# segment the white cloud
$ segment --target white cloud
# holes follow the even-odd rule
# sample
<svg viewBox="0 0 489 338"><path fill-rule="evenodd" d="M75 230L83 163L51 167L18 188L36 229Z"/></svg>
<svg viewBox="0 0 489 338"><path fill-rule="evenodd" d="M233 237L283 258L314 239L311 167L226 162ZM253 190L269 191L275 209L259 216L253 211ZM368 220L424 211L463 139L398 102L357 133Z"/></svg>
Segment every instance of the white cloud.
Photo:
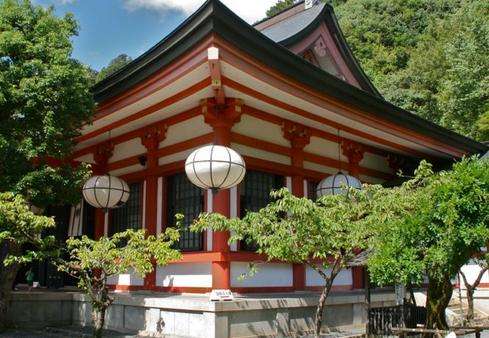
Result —
<svg viewBox="0 0 489 338"><path fill-rule="evenodd" d="M170 10L177 10L189 15L199 8L204 2L204 0L124 0L126 8L130 10L144 9L164 12ZM223 3L238 15L249 23L253 23L264 17L267 9L277 2L277 0L222 0Z"/></svg>

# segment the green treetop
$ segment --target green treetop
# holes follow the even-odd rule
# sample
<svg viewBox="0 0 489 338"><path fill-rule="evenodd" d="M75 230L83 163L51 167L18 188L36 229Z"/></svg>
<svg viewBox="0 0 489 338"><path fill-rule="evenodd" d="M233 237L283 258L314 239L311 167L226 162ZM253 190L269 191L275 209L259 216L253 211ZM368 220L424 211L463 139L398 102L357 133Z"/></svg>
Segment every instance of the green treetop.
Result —
<svg viewBox="0 0 489 338"><path fill-rule="evenodd" d="M453 170L434 173L429 165L425 162L419 167L414 178L397 187L387 189L379 188L370 191L371 209L365 222L377 231L370 239L373 252L368 264L372 279L377 283L382 285L398 283L406 285L424 283L424 277L428 278L428 290L427 309L428 313L427 328L447 329L445 310L451 298L453 289L451 281L460 269L466 263L484 247L489 239L489 161L474 159L463 160L453 166Z"/></svg>
<svg viewBox="0 0 489 338"><path fill-rule="evenodd" d="M333 284L335 278L341 270L347 268L358 252L366 246L366 239L368 235L368 228L364 226L361 220L365 217L368 201L365 194L352 192L347 196L326 196L316 202L308 199L295 197L285 188L271 194L275 200L265 207L257 212L248 212L243 219L228 219L218 214L204 214L191 226L194 231L201 231L207 227L217 231L230 230L232 235L230 241L243 240L257 245L257 252L265 255L268 260L277 260L285 262L305 264L313 269L320 275L324 282L323 288L316 314L316 334L320 333L324 305Z"/></svg>
<svg viewBox="0 0 489 338"><path fill-rule="evenodd" d="M77 24L72 15L68 14L62 18L55 16L54 9L31 5L30 1L4 0L0 5L0 191L10 191L23 194L30 202L38 206L54 204L60 201L69 202L79 198L79 193L76 188L85 177L77 170L68 165L52 166L45 160L49 157L61 160L66 158L70 155L74 145L74 140L83 124L89 120L92 115L94 104L90 90L90 78L87 68L71 57L72 49L71 38L77 34Z"/></svg>

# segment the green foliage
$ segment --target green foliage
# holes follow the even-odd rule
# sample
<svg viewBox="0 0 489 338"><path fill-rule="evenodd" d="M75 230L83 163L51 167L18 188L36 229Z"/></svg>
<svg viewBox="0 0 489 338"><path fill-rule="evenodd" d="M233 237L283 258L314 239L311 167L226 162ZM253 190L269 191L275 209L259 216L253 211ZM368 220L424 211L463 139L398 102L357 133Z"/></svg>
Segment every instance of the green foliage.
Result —
<svg viewBox="0 0 489 338"><path fill-rule="evenodd" d="M256 243L258 247L258 253L266 254L269 260L279 260L292 263L304 263L314 266L320 265L329 266L331 261L326 259L332 257L341 259L339 263L344 267L355 255L355 249L365 247L366 228L356 226L364 215L365 199L364 195L346 196L329 196L321 198L318 202L294 196L285 188L271 193L275 200L257 212L249 212L241 219L236 218L228 219L219 214L203 214L192 226L193 231L201 231L206 228L211 228L218 231L229 230L233 233L229 241L245 240L250 243Z"/></svg>
<svg viewBox="0 0 489 338"><path fill-rule="evenodd" d="M489 162L473 158L464 160L454 165L452 170L435 174L427 163L423 162L416 172L416 177L395 188L377 190L372 196L373 203L371 212L367 219L369 224L378 228L372 240L374 252L369 261L369 270L374 281L380 284L398 283L407 284L421 284L424 276L434 280L442 281L447 278L454 277L460 268L464 264L485 245L489 238Z"/></svg>
<svg viewBox="0 0 489 338"><path fill-rule="evenodd" d="M132 61L131 57L125 54L121 54L116 57L110 61L108 65L100 70L96 77L97 82L102 80L116 72L128 64Z"/></svg>
<svg viewBox="0 0 489 338"><path fill-rule="evenodd" d="M343 32L356 57L373 83L387 100L422 117L467 136L483 141L489 140L489 134L481 123L477 123L489 110L489 53L489 3L483 0L413 0L409 1L395 0L323 0L333 5Z"/></svg>
<svg viewBox="0 0 489 338"><path fill-rule="evenodd" d="M487 136L477 128L477 122L481 115L488 111L489 73L489 56L486 51L489 47L489 6L486 1L432 0L401 1L395 0L349 0L336 7L342 29L356 56L373 82L387 100L434 122L468 136L482 140L487 140Z"/></svg>
<svg viewBox="0 0 489 338"><path fill-rule="evenodd" d="M42 206L61 201L70 202L75 198L72 192L80 185L86 167L79 167L78 172L68 165L55 166L50 164L48 157L60 160L69 157L74 145L73 139L78 135L81 126L90 119L94 105L90 89L90 79L89 70L71 57L72 47L71 38L77 34L77 24L71 14L62 18L56 17L52 8L31 5L30 1L6 0L0 3L0 178L0 191L11 191L22 194L32 203Z"/></svg>
<svg viewBox="0 0 489 338"><path fill-rule="evenodd" d="M79 280L78 287L88 295L91 303L95 337L102 337L106 311L114 299L109 293L107 282L109 277L131 271L142 277L153 271L154 267L153 263L164 265L181 257L181 253L173 248L179 237L178 230L168 228L164 233L157 237L153 236L146 236L144 230L127 230L121 233L117 233L110 237L103 237L98 240L93 240L85 236L79 239L72 238L67 240L68 260L57 260L58 269L71 275Z"/></svg>
<svg viewBox="0 0 489 338"><path fill-rule="evenodd" d="M230 241L243 240L257 245L259 254L265 254L268 260L277 260L285 262L306 264L315 270L324 280L324 286L316 311L316 335L320 332L324 305L337 274L343 269L348 267L350 262L357 256L358 251L366 247L366 239L369 235L369 228L364 226L363 221L370 202L366 194L359 191L350 191L348 195L342 196L325 196L316 202L306 198L298 198L293 195L285 188L271 193L273 201L257 212L249 212L241 219L229 219L219 214L202 214L192 225L192 231L202 231L207 228L211 228L216 231L228 230L232 233ZM248 276L243 275L239 278L246 278L257 274L256 269L260 266L252 265Z"/></svg>
<svg viewBox="0 0 489 338"><path fill-rule="evenodd" d="M9 250L9 254L2 263L8 265L15 263L25 263L41 259L54 254L53 250L55 241L52 236L46 236L40 237L43 231L55 226L54 220L48 217L36 215L30 210L29 206L21 196L10 193L0 193L0 243L7 243L11 246L15 246L16 250ZM22 252L18 249L27 244L28 249ZM1 272L1 264L0 265L0 274Z"/></svg>
<svg viewBox="0 0 489 338"><path fill-rule="evenodd" d="M82 238L71 238L67 240L67 248L70 258L68 261L60 263L60 269L69 273L80 279L79 287L85 290L90 286L93 278L107 279L108 277L120 274L125 273L130 269L142 277L153 270L152 257L160 265L165 265L169 262L180 258L180 254L177 250L173 249L173 244L178 240L179 236L178 231L168 228L166 232L158 237L152 236L145 236L145 230L127 230L124 232L114 234L112 237L103 237L98 240L93 240L84 235ZM94 275L95 270L99 276Z"/></svg>
<svg viewBox="0 0 489 338"><path fill-rule="evenodd" d="M283 10L293 5L294 4L294 0L279 0L276 4L269 8L266 12L266 17L271 17L277 14Z"/></svg>

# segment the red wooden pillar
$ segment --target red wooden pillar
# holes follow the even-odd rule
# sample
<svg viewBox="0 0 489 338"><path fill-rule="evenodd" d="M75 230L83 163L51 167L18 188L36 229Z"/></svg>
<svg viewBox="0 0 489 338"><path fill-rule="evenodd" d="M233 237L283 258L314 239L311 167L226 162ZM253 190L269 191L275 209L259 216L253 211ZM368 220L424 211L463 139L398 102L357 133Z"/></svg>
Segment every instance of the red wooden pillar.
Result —
<svg viewBox="0 0 489 338"><path fill-rule="evenodd" d="M303 151L304 147L310 142L310 131L307 127L294 123L286 122L283 126L283 134L286 139L290 141L291 147L291 163L294 168L294 172L292 178L292 194L299 197L304 197L304 176L302 175L304 158ZM306 285L305 274L305 266L302 264L293 264L293 287L295 291L305 290Z"/></svg>
<svg viewBox="0 0 489 338"><path fill-rule="evenodd" d="M214 135L214 144L217 145L229 146L231 142L231 130L233 125L240 121L242 104L239 100L231 99L226 99L225 104L218 104L215 99L202 100L201 107L206 123L213 127ZM213 238L212 243L214 252L218 252L222 254L220 260L212 262L212 289L231 289L230 276L230 263L229 254L230 250L228 242L230 236L228 231L216 231L212 233ZM213 195L213 212L219 213L226 217L230 217L230 191L228 189L219 191Z"/></svg>
<svg viewBox="0 0 489 338"><path fill-rule="evenodd" d="M359 144L352 141L345 141L345 139L342 143L342 147L343 153L348 159L349 164L348 169L350 175L359 178L359 162L363 159L364 153L364 148ZM352 289L363 289L365 286L365 277L366 275L364 267L352 267Z"/></svg>
<svg viewBox="0 0 489 338"><path fill-rule="evenodd" d="M95 167L94 165L93 170L94 175L103 175L107 173L107 167L109 158L113 155L114 146L112 142L108 141L98 146L94 154ZM99 239L105 235L105 216L107 211L99 208L95 209L94 225L95 229L94 234L95 239Z"/></svg>
<svg viewBox="0 0 489 338"><path fill-rule="evenodd" d="M158 158L156 154L160 143L166 138L166 126L155 126L144 131L141 137L141 142L147 148L146 162L146 166L149 173L145 181L146 186L145 193L145 215L146 235L157 235L157 211L158 177L152 172L158 165ZM151 273L147 274L144 280L144 285L146 289L154 289L156 285L156 262L153 262L154 269Z"/></svg>

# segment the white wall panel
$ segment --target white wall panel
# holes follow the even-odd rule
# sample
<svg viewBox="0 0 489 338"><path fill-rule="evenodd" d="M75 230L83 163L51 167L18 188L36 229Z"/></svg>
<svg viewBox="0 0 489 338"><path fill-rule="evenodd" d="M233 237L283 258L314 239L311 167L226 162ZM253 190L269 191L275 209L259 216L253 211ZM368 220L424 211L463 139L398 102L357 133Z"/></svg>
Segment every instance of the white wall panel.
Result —
<svg viewBox="0 0 489 338"><path fill-rule="evenodd" d="M281 155L274 153L264 151L250 147L241 145L232 142L231 147L239 153L244 156L249 156L270 161L288 165L292 164L288 156Z"/></svg>
<svg viewBox="0 0 489 338"><path fill-rule="evenodd" d="M113 155L110 157L109 162L110 163L124 159L133 156L146 153L147 151L143 144L142 146L141 139L138 137L132 139L122 143L116 144L114 147Z"/></svg>
<svg viewBox="0 0 489 338"><path fill-rule="evenodd" d="M158 266L156 270L156 285L166 287L212 287L212 280L211 263L178 263L165 266Z"/></svg>
<svg viewBox="0 0 489 338"><path fill-rule="evenodd" d="M111 175L115 176L119 176L131 173L140 171L145 169L145 167L139 164L135 164L137 165L134 165L111 171L110 172Z"/></svg>
<svg viewBox="0 0 489 338"><path fill-rule="evenodd" d="M303 165L305 169L307 169L316 171L321 172L325 174L325 177L329 175L332 175L338 172L338 169L330 167L325 166L318 164L310 162L304 161Z"/></svg>
<svg viewBox="0 0 489 338"><path fill-rule="evenodd" d="M108 284L111 285L116 285L135 286L140 286L144 285L144 278L139 277L132 269L127 272L127 273L114 276L108 278Z"/></svg>
<svg viewBox="0 0 489 338"><path fill-rule="evenodd" d="M366 152L360 164L363 167L374 169L384 172L388 173L392 173L393 172L388 163L387 158L376 154L368 153Z"/></svg>
<svg viewBox="0 0 489 338"><path fill-rule="evenodd" d="M167 208L166 204L164 207L163 202L163 178L159 176L157 183L157 223L156 227L157 235L161 234L162 232L162 224L163 226L162 214L163 208Z"/></svg>
<svg viewBox="0 0 489 338"><path fill-rule="evenodd" d="M478 276L480 272L481 269L479 265L472 262L470 262L470 263L463 266L461 270L465 275L469 283L472 284ZM489 274L487 271L483 276L481 280L481 283L489 283ZM462 278L462 282L461 284L462 288L465 288L465 286Z"/></svg>
<svg viewBox="0 0 489 338"><path fill-rule="evenodd" d="M326 157L329 157L336 160L338 159L338 143L333 142L325 139L312 136L309 144L305 146L304 151L306 152L315 154ZM340 157L344 162L349 160L340 152Z"/></svg>
<svg viewBox="0 0 489 338"><path fill-rule="evenodd" d="M244 114L241 118L240 122L234 125L232 131L238 133L251 137L257 138L266 141L288 147L290 147L290 142L284 138L281 126Z"/></svg>
<svg viewBox="0 0 489 338"><path fill-rule="evenodd" d="M241 281L239 277L243 274L247 274L249 271L249 263L243 262L231 262L231 287L289 287L293 285L293 273L291 264L277 263L258 263L256 275L247 277Z"/></svg>
<svg viewBox="0 0 489 338"><path fill-rule="evenodd" d="M306 268L306 286L324 286L324 280L315 270L308 266ZM352 280L352 270L348 269L340 271L340 272L335 279L333 285L336 286L348 285L352 285L353 281ZM327 269L325 273L329 273L329 269Z"/></svg>
<svg viewBox="0 0 489 338"><path fill-rule="evenodd" d="M160 143L160 148L184 141L203 135L207 134L212 132L212 128L204 122L204 119L202 115L200 115L193 118L189 119L168 127L165 140Z"/></svg>

